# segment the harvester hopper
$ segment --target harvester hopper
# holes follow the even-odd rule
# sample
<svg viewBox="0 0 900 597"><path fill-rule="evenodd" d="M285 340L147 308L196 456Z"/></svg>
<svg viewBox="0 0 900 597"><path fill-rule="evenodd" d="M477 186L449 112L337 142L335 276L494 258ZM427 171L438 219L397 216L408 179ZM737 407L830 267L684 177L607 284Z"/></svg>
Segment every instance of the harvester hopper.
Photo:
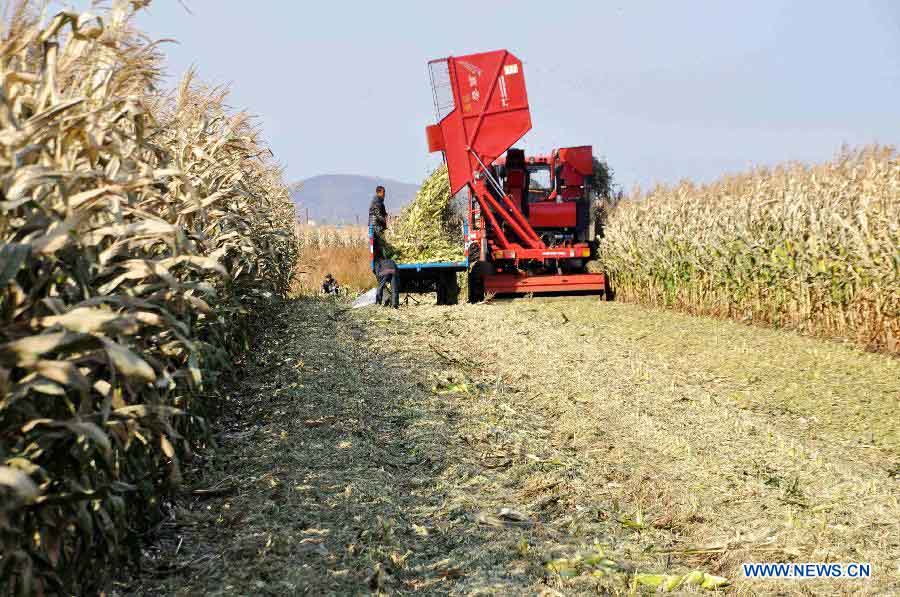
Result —
<svg viewBox="0 0 900 597"><path fill-rule="evenodd" d="M596 189L592 188L594 174L591 146L562 148L546 156L525 156L524 151L510 148L532 128L522 62L506 49L432 61L429 65L437 122L425 129L430 152L442 151L447 164L453 194L467 187L469 194L467 254L469 264L469 301L481 301L485 292L510 293L577 291L603 291L606 287L604 274L586 273L586 264L596 250Z"/></svg>

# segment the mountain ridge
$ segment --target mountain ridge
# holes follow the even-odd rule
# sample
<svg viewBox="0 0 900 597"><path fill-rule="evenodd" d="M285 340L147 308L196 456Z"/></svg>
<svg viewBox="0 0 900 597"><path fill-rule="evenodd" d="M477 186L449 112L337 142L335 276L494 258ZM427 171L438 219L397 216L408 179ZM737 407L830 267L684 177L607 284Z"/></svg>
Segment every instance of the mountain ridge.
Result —
<svg viewBox="0 0 900 597"><path fill-rule="evenodd" d="M291 196L301 222L306 222L308 212L308 219L318 224L363 224L367 222L368 210L376 186L380 185L386 188L385 206L390 213L397 213L414 197L420 185L403 182L385 177L351 174L322 174L305 179L291 186Z"/></svg>

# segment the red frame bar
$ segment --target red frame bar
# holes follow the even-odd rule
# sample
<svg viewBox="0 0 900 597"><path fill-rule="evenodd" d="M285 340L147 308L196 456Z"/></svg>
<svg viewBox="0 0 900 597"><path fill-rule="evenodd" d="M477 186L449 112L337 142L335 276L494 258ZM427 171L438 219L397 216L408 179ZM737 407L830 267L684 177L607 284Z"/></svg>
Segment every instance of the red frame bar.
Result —
<svg viewBox="0 0 900 597"><path fill-rule="evenodd" d="M491 256L493 260L532 259L544 260L549 259L559 259L590 258L590 248L586 245L577 245L579 246L545 248L543 249L511 248L492 251Z"/></svg>
<svg viewBox="0 0 900 597"><path fill-rule="evenodd" d="M511 215L519 223L528 238L522 238L525 242L531 245L535 248L545 248L545 244L536 233L532 226L512 200L510 194L504 194L503 200Z"/></svg>
<svg viewBox="0 0 900 597"><path fill-rule="evenodd" d="M475 195L480 204L482 213L491 213L489 209L493 209L495 215L499 215L505 220L524 243L528 244L531 248L535 249L543 247L543 243L539 241L535 242L517 221L511 212L503 209L493 196L488 192L479 193L477 188ZM504 249L509 248L510 244L495 220L491 220L493 231L501 240L501 245ZM518 210L513 206L514 211L524 218ZM530 227L526 220L525 225ZM536 237L532 229L532 234Z"/></svg>
<svg viewBox="0 0 900 597"><path fill-rule="evenodd" d="M518 294L536 292L602 291L606 289L605 275L601 273L558 275L525 275L502 273L500 274L486 274L484 278L485 290L496 294Z"/></svg>
<svg viewBox="0 0 900 597"><path fill-rule="evenodd" d="M509 242L499 225L493 213L477 193L475 193L475 197L479 204L481 213L483 220L486 218L490 226L490 230L494 232L500 245L503 249L507 249L511 246ZM472 212L470 207L469 214L469 219L472 220ZM474 222L470 221L470 227L474 227ZM489 229L485 228L485 233Z"/></svg>

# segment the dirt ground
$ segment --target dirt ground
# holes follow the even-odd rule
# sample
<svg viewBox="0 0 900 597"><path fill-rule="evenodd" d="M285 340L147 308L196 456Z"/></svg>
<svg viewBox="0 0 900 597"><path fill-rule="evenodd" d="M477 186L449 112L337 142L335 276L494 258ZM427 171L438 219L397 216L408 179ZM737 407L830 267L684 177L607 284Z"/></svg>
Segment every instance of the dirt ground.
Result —
<svg viewBox="0 0 900 597"><path fill-rule="evenodd" d="M283 303L266 319L243 372L243 382L230 393L217 426L218 451L207 455L186 496L173 508L137 579L116 585L114 594L245 595L400 593L477 594L612 594L650 592L667 583L682 592L716 590L739 594L888 594L900 591L900 360L792 334L579 297L506 301L453 307L411 306L392 311L373 308L350 311L344 303L300 299ZM776 581L744 579L739 564L759 561L871 562L871 580Z"/></svg>

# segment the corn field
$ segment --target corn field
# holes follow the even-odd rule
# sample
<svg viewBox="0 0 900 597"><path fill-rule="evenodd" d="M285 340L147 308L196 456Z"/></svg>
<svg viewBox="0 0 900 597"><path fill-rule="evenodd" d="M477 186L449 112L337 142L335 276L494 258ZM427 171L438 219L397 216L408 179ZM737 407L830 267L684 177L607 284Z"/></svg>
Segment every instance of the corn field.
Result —
<svg viewBox="0 0 900 597"><path fill-rule="evenodd" d="M299 245L301 249L317 250L329 248L368 248L369 244L367 228L360 226L317 226L297 224L296 228Z"/></svg>
<svg viewBox="0 0 900 597"><path fill-rule="evenodd" d="M832 162L815 166L791 164L769 170L763 169L703 186L685 183L633 196L620 203L609 218L600 251L619 297L688 311L795 329L810 334L849 340L869 349L900 353L900 157L893 148L870 147L855 151L845 150Z"/></svg>
<svg viewBox="0 0 900 597"><path fill-rule="evenodd" d="M371 256L369 246L368 229L361 226L309 226L297 224L297 235L299 242L299 249L292 291L300 295L317 295L321 293L321 284L326 274L330 273L334 276L343 292L352 295L370 288L376 283L371 270Z"/></svg>
<svg viewBox="0 0 900 597"><path fill-rule="evenodd" d="M0 593L91 593L108 566L138 553L137 535L154 524L162 497L179 483L182 462L191 458L191 446L206 441L202 414L214 405L213 386L248 344L246 321L259 301L288 289L297 250L292 207L281 174L248 117L224 108L225 91L202 87L189 72L175 95L156 92L164 57L132 24L133 13L148 1L120 2L98 15L64 13L42 20L36 3L22 1L8 9L0 49L3 84L0 100L0 239Z"/></svg>

